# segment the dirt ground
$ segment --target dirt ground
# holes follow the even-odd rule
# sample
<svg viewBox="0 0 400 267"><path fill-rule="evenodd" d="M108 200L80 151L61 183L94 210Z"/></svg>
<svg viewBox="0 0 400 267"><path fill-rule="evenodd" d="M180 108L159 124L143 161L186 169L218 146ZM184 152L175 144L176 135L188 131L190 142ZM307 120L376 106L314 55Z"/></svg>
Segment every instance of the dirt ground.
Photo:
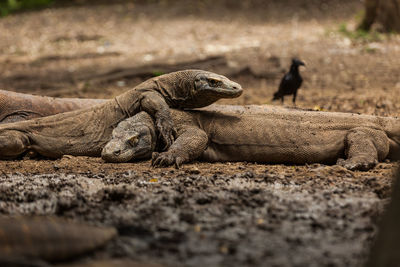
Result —
<svg viewBox="0 0 400 267"><path fill-rule="evenodd" d="M114 259L173 266L359 266L365 261L369 247L377 231L376 224L390 195L394 162L385 161L369 172L349 171L338 166L315 164L306 166L266 165L251 163L190 163L177 170L173 168L152 169L149 162L110 164L96 158L66 156L58 160L36 160L0 161L0 214L50 214L99 225L111 225L118 228L119 236L104 249L76 260L81 264ZM78 5L64 6L0 18L0 89L54 96L73 97L111 98L149 77L136 72L149 65L166 64L171 67L178 63L206 59L202 67L228 76L242 85L246 91L241 98L219 101L226 104L275 104L270 100L293 56L306 61L306 68L300 69L305 81L298 95L297 106L331 111L354 112L390 116L400 116L400 36L373 35L358 39L345 36L337 30L345 24L352 30L362 7L360 1L240 1L181 1L132 1L103 5L89 5L84 1L76 1ZM163 67L150 67L150 74L161 72ZM207 60L217 56L224 60ZM291 105L290 96L284 104Z"/></svg>

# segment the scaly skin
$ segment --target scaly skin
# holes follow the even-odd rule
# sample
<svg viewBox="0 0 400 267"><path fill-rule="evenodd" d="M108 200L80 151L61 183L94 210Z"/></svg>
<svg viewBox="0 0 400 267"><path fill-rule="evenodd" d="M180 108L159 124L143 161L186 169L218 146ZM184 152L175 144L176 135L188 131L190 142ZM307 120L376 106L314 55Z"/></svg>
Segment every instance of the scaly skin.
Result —
<svg viewBox="0 0 400 267"><path fill-rule="evenodd" d="M0 159L15 159L27 151L35 152L46 157L57 158L66 154L78 156L100 156L102 148L111 138L112 131L119 122L143 110L150 114L156 120L156 127L167 148L173 141L173 122L170 116L169 106L179 108L185 108L202 107L210 104L221 98L230 98L239 96L242 92L240 85L227 79L226 77L209 72L198 70L188 70L171 73L150 79L112 100L88 108L36 119L0 125Z"/></svg>
<svg viewBox="0 0 400 267"><path fill-rule="evenodd" d="M395 151L400 149L400 119L394 118L332 112L307 111L296 109L289 109L266 106L241 106L215 105L196 111L188 111L170 110L177 129L178 137L167 152L153 154L153 166L161 166L178 165L199 158L208 162L223 161L249 161L262 163L292 163L296 164L315 163L337 163L351 170L367 170L375 166L378 161L393 157ZM141 155L146 155L145 151L152 147L146 142L142 142L140 138L145 138L146 134L145 127L150 132L155 130L148 116L139 128L140 121L136 120L133 132L125 127L125 136L114 137L104 148L102 154L103 159L114 162L128 161L135 158L135 151L141 151ZM141 137L134 142L127 142L133 135ZM135 147L144 145L141 149ZM114 131L118 131L119 125ZM147 138L153 138L147 134Z"/></svg>
<svg viewBox="0 0 400 267"><path fill-rule="evenodd" d="M0 123L7 123L14 122L53 115L56 114L80 109L106 102L108 100L100 99L91 99L69 98L57 98L33 95L1 90L0 91Z"/></svg>
<svg viewBox="0 0 400 267"><path fill-rule="evenodd" d="M70 222L54 217L0 217L0 265L7 266L15 264L11 266L20 266L17 264L30 263L33 261L56 261L69 259L94 250L104 245L117 235L116 229L109 227L96 227L74 222Z"/></svg>

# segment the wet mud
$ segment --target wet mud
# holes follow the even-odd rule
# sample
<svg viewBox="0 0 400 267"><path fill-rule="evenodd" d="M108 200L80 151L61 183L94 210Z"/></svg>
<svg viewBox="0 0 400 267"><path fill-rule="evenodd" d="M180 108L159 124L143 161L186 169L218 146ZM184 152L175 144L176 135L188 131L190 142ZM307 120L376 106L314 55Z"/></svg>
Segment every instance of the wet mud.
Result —
<svg viewBox="0 0 400 267"><path fill-rule="evenodd" d="M369 172L352 172L341 167L316 164L305 166L260 165L249 163L230 163L226 164L192 163L178 170L173 168L151 170L149 162L118 164L104 164L99 158L67 157L60 160L50 161L25 160L16 162L0 162L3 173L0 178L0 213L5 214L26 214L55 215L93 224L118 227L119 236L104 249L79 261L83 262L95 259L131 259L144 263L156 263L168 266L311 266L358 266L366 259L368 248L376 232L376 224L390 195L393 163L382 163ZM19 164L25 166L23 173L16 173L17 169L9 166Z"/></svg>

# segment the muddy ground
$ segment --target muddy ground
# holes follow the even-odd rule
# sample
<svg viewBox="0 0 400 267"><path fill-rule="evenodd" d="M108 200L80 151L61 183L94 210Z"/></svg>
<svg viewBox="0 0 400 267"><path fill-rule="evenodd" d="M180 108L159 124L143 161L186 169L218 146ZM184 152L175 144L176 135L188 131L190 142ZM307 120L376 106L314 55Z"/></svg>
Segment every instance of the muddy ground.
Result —
<svg viewBox="0 0 400 267"><path fill-rule="evenodd" d="M84 1L76 1L77 5L65 6L13 15L0 19L0 89L55 96L75 97L111 98L151 76L179 66L199 67L221 73L242 84L246 91L241 98L219 102L229 104L279 104L270 100L293 56L303 59L307 66L300 70L305 80L296 102L299 107L390 116L398 116L400 112L400 37L395 35L369 35L358 38L344 35L343 26L353 29L362 6L359 1L287 1L244 1L234 4L228 1L199 1L195 4L188 1L131 1L109 5L89 5ZM174 266L360 266L366 258L369 247L377 231L376 225L389 198L394 162L384 162L368 172L349 171L338 166L312 165L305 166L263 165L252 163L191 163L178 170L172 168L152 169L147 162L110 164L96 158L66 156L58 160L36 160L0 161L0 214L50 214L98 225L112 225L119 229L119 237L102 250L82 258L78 262L115 259ZM291 105L289 96L284 104Z"/></svg>

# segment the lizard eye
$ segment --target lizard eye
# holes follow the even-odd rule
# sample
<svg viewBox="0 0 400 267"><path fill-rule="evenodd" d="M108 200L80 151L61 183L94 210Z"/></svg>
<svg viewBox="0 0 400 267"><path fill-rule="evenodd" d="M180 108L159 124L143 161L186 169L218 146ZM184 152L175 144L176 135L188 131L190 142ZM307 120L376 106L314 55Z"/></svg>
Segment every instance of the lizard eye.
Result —
<svg viewBox="0 0 400 267"><path fill-rule="evenodd" d="M131 146L135 146L138 142L138 135L133 135L135 136L131 136L128 140L128 142Z"/></svg>
<svg viewBox="0 0 400 267"><path fill-rule="evenodd" d="M212 87L217 87L221 85L221 82L213 79L210 79L209 81L209 85Z"/></svg>

